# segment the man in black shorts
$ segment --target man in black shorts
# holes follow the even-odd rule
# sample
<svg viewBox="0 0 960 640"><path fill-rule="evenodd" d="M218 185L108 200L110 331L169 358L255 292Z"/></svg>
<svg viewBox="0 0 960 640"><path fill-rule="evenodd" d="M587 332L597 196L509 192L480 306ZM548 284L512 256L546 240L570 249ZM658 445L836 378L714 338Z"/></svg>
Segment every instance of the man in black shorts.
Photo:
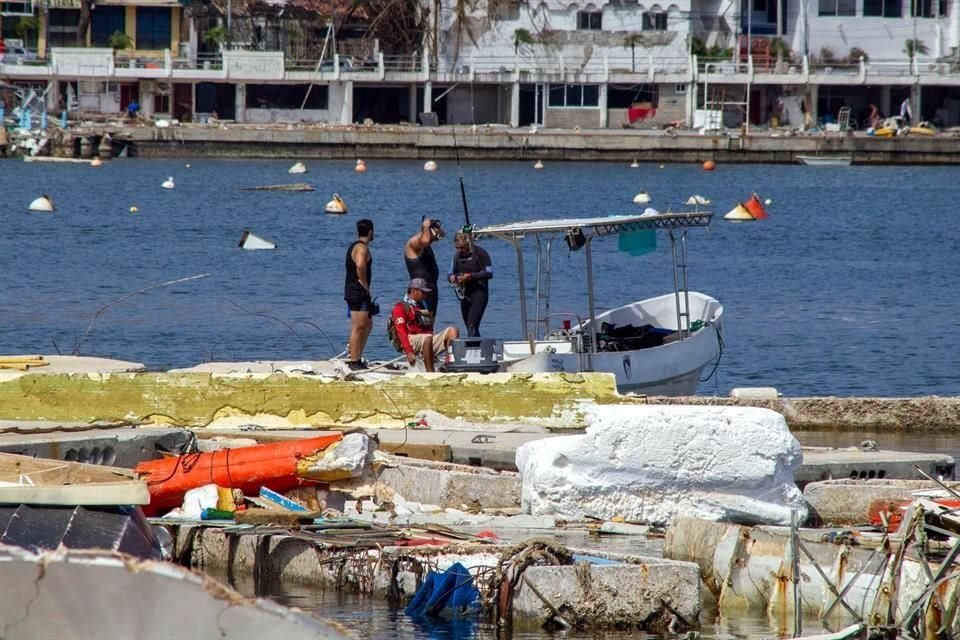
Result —
<svg viewBox="0 0 960 640"><path fill-rule="evenodd" d="M472 238L469 233L459 232L454 239L455 252L448 278L449 282L457 286L462 295L461 310L468 337L479 337L479 326L488 302L488 282L493 276L491 259L486 251L473 243Z"/></svg>
<svg viewBox="0 0 960 640"><path fill-rule="evenodd" d="M369 244L374 238L373 222L365 218L356 222L358 238L348 247L345 258L345 275L344 298L347 305L350 319L349 358L347 365L352 371L366 367L362 360L362 354L373 325L372 317L377 313L378 309L372 299L370 285L372 278L372 257L369 250Z"/></svg>

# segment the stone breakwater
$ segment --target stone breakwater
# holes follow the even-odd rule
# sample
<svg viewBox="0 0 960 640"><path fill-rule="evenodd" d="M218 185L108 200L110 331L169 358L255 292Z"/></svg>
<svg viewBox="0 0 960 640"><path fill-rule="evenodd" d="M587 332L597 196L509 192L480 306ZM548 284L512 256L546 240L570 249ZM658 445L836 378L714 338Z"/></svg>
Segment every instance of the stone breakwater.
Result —
<svg viewBox="0 0 960 640"><path fill-rule="evenodd" d="M858 134L790 134L786 132L758 132L745 136L738 131L703 136L696 131L632 130L513 129L501 126L458 126L454 136L452 127L308 125L234 125L224 126L185 125L163 129L114 125L108 127L113 138L128 141L140 157L315 158L335 159L376 158L443 160L456 158L483 160L554 160L640 162L703 162L709 159L719 163L795 163L797 154L853 154L854 164L960 164L960 136L945 133L929 137L909 136L879 138Z"/></svg>

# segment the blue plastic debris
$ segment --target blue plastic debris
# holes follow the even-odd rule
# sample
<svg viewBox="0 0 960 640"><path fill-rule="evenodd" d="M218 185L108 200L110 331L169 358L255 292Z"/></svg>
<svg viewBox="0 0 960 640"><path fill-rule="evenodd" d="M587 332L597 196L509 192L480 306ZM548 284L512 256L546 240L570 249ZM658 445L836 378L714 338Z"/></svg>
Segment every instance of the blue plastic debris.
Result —
<svg viewBox="0 0 960 640"><path fill-rule="evenodd" d="M475 611L479 606L479 592L474 586L473 579L468 570L460 563L456 563L441 573L430 571L406 608L405 613L412 618L435 617L457 617Z"/></svg>

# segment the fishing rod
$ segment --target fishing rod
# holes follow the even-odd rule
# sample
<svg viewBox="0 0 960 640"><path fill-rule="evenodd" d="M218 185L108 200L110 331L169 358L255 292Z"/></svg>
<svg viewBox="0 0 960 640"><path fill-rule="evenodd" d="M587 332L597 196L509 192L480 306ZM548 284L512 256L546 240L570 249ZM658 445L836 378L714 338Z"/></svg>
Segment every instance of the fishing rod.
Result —
<svg viewBox="0 0 960 640"><path fill-rule="evenodd" d="M462 230L465 233L472 233L472 226L470 222L467 200L463 178L463 174L456 137L456 126L453 125L452 131L455 153L459 176L459 183L463 209L464 211L465 224Z"/></svg>

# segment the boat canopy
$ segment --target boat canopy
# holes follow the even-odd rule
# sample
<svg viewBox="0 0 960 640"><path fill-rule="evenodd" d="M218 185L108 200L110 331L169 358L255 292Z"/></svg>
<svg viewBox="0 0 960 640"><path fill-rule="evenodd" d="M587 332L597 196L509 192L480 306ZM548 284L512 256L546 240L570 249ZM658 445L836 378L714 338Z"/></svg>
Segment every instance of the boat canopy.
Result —
<svg viewBox="0 0 960 640"><path fill-rule="evenodd" d="M518 239L528 235L558 233L564 233L577 229L594 237L648 230L665 229L672 229L709 226L712 214L708 212L641 214L633 215L617 215L601 217L577 218L566 218L508 223L474 228L473 233L475 238L498 237L506 239Z"/></svg>
<svg viewBox="0 0 960 640"><path fill-rule="evenodd" d="M563 218L509 223L473 228L473 238L496 237L514 244L517 255L520 298L520 310L521 339L539 337L541 324L545 335L549 331L550 307L550 258L552 235L565 234L569 245L574 238L571 250L585 247L587 296L589 309L590 355L596 348L596 317L591 246L594 239L605 236L646 231L665 230L669 233L674 274L674 291L677 301L677 324L681 340L689 335L689 305L686 272L686 233L689 228L709 227L712 215L709 211L679 212L632 214L582 218ZM537 313L534 333L529 332L527 313L524 259L521 240L528 235L536 237L537 259L537 278L536 289ZM540 235L547 236L544 256L541 247ZM677 250L677 239L674 234L675 229L679 234L680 256ZM681 312L680 296L683 295L686 305ZM681 324L681 317L686 317L687 325ZM582 321L578 326L581 331L584 327Z"/></svg>

